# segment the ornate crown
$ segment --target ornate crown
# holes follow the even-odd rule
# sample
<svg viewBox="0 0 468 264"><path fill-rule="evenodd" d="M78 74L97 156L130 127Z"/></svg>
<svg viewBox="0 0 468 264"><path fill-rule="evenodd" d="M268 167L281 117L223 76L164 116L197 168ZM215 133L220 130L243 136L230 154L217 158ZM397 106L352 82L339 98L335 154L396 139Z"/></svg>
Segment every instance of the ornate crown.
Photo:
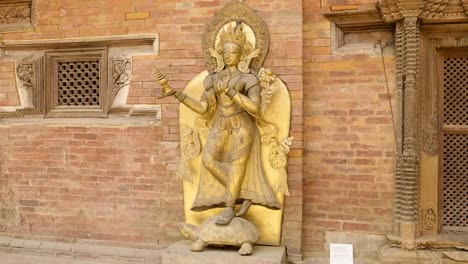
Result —
<svg viewBox="0 0 468 264"><path fill-rule="evenodd" d="M224 44L228 42L232 42L237 43L244 51L246 44L250 44L250 46L252 45L248 40L247 42L247 38L245 34L242 29L241 24L243 22L237 21L235 27L232 26L232 24L229 24L227 28L223 29L222 30L220 34L220 39L216 46L216 51L221 54Z"/></svg>

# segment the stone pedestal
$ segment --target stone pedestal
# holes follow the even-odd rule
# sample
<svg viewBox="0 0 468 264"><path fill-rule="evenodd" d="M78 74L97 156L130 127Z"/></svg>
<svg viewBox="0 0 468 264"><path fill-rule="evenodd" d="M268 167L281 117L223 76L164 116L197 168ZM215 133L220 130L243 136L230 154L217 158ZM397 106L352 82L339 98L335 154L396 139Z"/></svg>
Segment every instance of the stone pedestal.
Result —
<svg viewBox="0 0 468 264"><path fill-rule="evenodd" d="M223 249L208 247L207 246L203 252L194 252L190 251L190 246L193 241L182 240L173 244L163 251L162 258L162 264L217 264L232 263L255 264L286 264L286 253L284 247L262 246L254 246L254 251L252 255L248 256L242 256L238 254L237 249Z"/></svg>

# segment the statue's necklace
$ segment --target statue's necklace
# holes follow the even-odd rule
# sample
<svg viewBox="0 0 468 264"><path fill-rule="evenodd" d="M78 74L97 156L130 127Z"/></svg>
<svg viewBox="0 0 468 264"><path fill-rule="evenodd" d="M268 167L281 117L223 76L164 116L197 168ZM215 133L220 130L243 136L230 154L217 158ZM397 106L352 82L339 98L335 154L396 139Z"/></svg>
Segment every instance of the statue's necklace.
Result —
<svg viewBox="0 0 468 264"><path fill-rule="evenodd" d="M232 72L230 72L230 79L233 79L241 75L241 72L235 72L234 76Z"/></svg>

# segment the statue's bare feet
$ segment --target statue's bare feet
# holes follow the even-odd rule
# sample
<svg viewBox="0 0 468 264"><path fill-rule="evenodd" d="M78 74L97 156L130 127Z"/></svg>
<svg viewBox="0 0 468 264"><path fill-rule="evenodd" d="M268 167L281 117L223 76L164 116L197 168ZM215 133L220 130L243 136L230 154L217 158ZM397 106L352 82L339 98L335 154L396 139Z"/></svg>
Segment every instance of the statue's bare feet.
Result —
<svg viewBox="0 0 468 264"><path fill-rule="evenodd" d="M236 213L236 216L243 216L248 210L252 204L252 201L250 200L244 200L238 213Z"/></svg>
<svg viewBox="0 0 468 264"><path fill-rule="evenodd" d="M193 243L192 243L191 247L191 251L197 252L201 252L205 246L205 243L203 241L199 240L198 240Z"/></svg>
<svg viewBox="0 0 468 264"><path fill-rule="evenodd" d="M241 247L238 252L241 255L251 255L253 251L252 244L250 243L243 243L241 246Z"/></svg>
<svg viewBox="0 0 468 264"><path fill-rule="evenodd" d="M216 224L219 225L225 225L229 224L229 223L235 215L234 210L232 207L226 207L223 212L219 215L216 221Z"/></svg>

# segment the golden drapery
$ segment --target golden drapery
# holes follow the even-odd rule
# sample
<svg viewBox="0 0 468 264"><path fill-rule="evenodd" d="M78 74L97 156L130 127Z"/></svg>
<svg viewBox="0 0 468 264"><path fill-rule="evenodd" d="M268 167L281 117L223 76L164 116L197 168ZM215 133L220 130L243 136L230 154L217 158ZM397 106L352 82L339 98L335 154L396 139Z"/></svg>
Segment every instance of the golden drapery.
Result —
<svg viewBox="0 0 468 264"><path fill-rule="evenodd" d="M199 191L199 182L204 180L202 161L202 154L187 159L187 166L191 173L192 180L183 180L185 221L188 223L198 225L209 217L220 213L223 208L215 208L203 211L194 211L190 209L194 206L195 197ZM253 205L244 217L253 223L259 231L260 235L259 244L276 245L280 244L282 218L283 210L272 210L264 206ZM277 138L287 138L289 134L291 108L289 92L284 84L281 82L280 87L275 93L262 118L268 122L273 123L278 127ZM198 126L200 122L200 116L181 104L180 107L180 118L179 122L181 128L186 127L196 132L200 142L202 150L205 148L209 134L209 128L203 129ZM272 167L269 160L272 146L254 142L251 144L260 144L262 148L257 148L259 155L254 155L256 159L260 158L265 172L265 179L274 186L278 181L278 170ZM186 87L183 91L194 98L202 98L205 91L203 83L209 72L205 71L194 78ZM284 201L284 195L278 192L274 192L275 198L281 208ZM256 132L260 138L263 132L262 128L255 125ZM245 184L251 186L250 179L244 179ZM213 192L208 188L204 188L200 191ZM213 117L211 122L216 122ZM196 206L203 203L197 202ZM218 201L223 200L218 197ZM184 159L184 153L181 158ZM212 111L213 116L216 114Z"/></svg>

